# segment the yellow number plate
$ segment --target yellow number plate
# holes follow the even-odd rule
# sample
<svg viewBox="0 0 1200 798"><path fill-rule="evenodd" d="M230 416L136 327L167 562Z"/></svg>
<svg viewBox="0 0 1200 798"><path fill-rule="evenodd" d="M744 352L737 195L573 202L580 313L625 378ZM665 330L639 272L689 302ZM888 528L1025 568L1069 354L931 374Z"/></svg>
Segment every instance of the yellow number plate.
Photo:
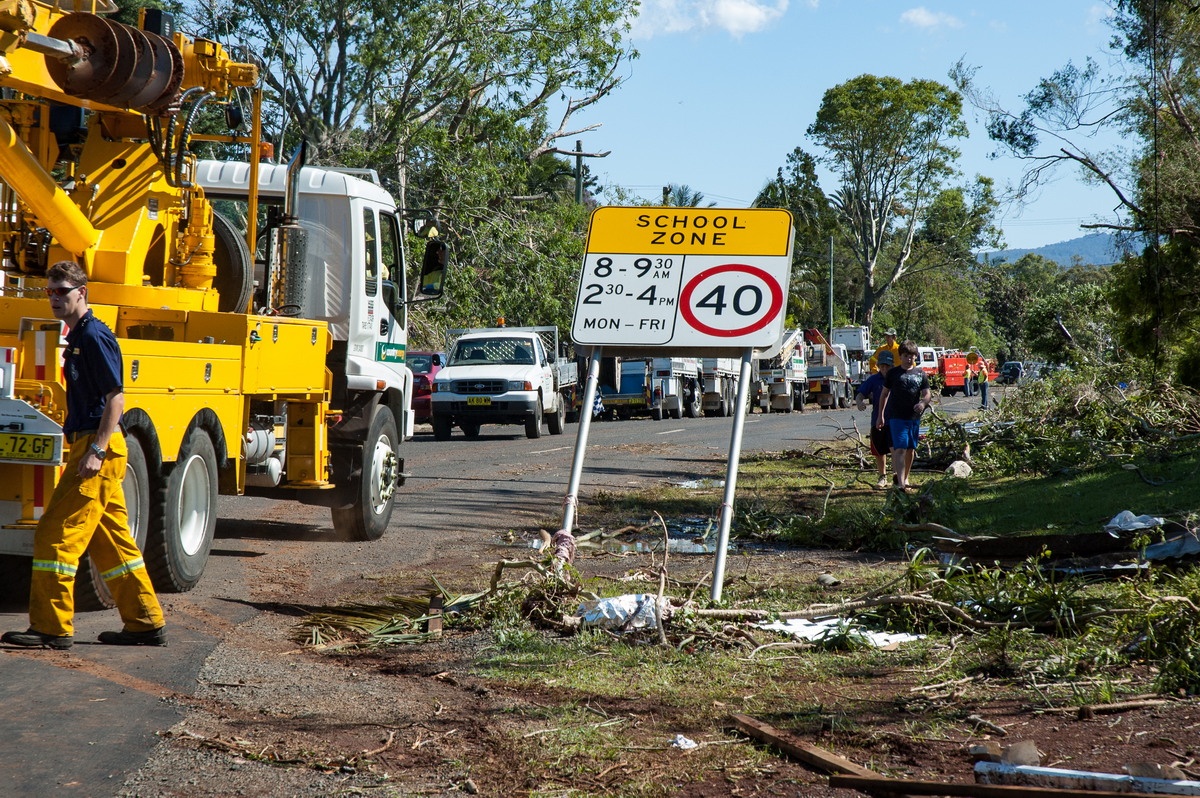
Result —
<svg viewBox="0 0 1200 798"><path fill-rule="evenodd" d="M467 398L467 405L485 406L489 406L492 404L492 400L490 396L473 396Z"/></svg>
<svg viewBox="0 0 1200 798"><path fill-rule="evenodd" d="M0 433L0 458L12 460L23 460L51 462L54 457L54 438L50 436L12 433Z"/></svg>

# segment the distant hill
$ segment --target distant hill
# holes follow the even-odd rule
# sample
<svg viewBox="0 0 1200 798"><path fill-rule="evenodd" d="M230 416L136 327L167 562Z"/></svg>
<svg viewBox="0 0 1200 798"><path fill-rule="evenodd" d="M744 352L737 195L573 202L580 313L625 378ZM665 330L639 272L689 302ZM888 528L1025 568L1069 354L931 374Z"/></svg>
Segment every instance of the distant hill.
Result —
<svg viewBox="0 0 1200 798"><path fill-rule="evenodd" d="M991 261L1002 260L1013 262L1026 254L1033 253L1054 261L1065 268L1071 266L1073 256L1079 256L1085 265L1105 266L1115 263L1120 259L1120 252L1117 247L1115 235L1105 233L1093 233L1078 238L1033 249L1012 249L979 254L980 261L986 259Z"/></svg>

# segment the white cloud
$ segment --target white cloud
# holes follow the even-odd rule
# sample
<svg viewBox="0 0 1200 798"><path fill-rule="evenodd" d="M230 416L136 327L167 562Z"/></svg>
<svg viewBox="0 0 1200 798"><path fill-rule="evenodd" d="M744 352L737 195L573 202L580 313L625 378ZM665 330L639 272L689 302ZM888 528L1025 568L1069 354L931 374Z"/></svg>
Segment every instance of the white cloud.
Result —
<svg viewBox="0 0 1200 798"><path fill-rule="evenodd" d="M964 23L956 17L947 13L931 11L924 7L920 6L908 10L902 13L900 17L901 21L922 29L931 30L942 28L964 28Z"/></svg>
<svg viewBox="0 0 1200 798"><path fill-rule="evenodd" d="M737 38L766 29L782 17L788 9L789 0L642 0L639 15L633 22L632 38L647 39L657 35L694 31L718 30L724 31ZM805 0L809 6L815 8L819 0Z"/></svg>

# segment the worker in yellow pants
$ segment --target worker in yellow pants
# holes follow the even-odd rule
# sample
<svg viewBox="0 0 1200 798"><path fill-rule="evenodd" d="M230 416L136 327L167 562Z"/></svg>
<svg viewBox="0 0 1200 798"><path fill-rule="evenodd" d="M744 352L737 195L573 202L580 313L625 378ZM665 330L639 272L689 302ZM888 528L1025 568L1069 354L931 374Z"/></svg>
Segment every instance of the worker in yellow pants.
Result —
<svg viewBox="0 0 1200 798"><path fill-rule="evenodd" d="M35 541L30 603L30 627L45 635L63 637L73 635L73 588L79 561L86 551L112 594L127 631L146 632L164 626L163 616L139 550L124 530L129 529L122 482L126 465L127 450L124 438L119 431L109 438L107 455L98 474L84 480L78 473L79 462L95 438L91 435L81 436L71 443L71 455L45 515L40 519Z"/></svg>
<svg viewBox="0 0 1200 798"><path fill-rule="evenodd" d="M45 647L62 650L73 646L74 584L80 560L86 551L115 599L125 626L122 630L102 632L97 639L103 644L166 646L163 616L140 553L131 535L122 485L129 451L120 425L124 410L123 357L115 335L87 306L88 275L76 261L61 261L48 268L46 290L52 314L67 325L62 369L66 384L66 416L62 430L71 454L35 534L30 607L31 626L24 632L12 631L0 635L0 642L19 647Z"/></svg>

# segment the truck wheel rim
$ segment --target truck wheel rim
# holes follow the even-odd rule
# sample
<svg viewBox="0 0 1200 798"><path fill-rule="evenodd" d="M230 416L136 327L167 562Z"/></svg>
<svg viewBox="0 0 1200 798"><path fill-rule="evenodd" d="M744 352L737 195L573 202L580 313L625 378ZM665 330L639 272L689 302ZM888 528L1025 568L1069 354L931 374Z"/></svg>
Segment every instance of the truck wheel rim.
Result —
<svg viewBox="0 0 1200 798"><path fill-rule="evenodd" d="M206 536L210 510L211 480L203 458L199 455L192 455L182 465L184 470L181 485L179 503L179 535L182 548L186 555L193 556L199 552L203 546Z"/></svg>
<svg viewBox="0 0 1200 798"><path fill-rule="evenodd" d="M141 482L136 471L132 468L127 467L126 474L123 480L123 487L131 535L140 549L145 549L145 543L148 519L142 516L141 509L141 498L146 488Z"/></svg>
<svg viewBox="0 0 1200 798"><path fill-rule="evenodd" d="M398 459L390 444L390 440L385 436L379 438L376 442L372 455L371 473L375 476L371 484L371 503L373 512L378 515L393 495L398 469Z"/></svg>

